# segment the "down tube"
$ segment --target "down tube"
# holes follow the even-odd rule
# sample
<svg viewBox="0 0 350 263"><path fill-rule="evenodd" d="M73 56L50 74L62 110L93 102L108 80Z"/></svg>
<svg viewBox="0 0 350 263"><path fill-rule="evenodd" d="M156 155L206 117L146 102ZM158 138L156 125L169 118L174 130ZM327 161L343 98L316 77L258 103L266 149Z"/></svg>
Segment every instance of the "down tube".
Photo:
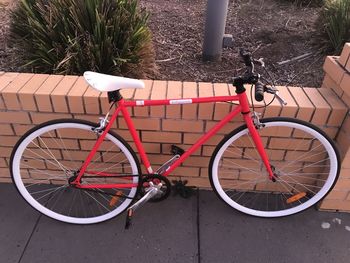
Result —
<svg viewBox="0 0 350 263"><path fill-rule="evenodd" d="M220 130L225 124L231 120L238 114L241 112L241 106L239 105L222 120L211 129L203 136L180 157L177 161L172 164L169 168L169 169L162 175L167 176L177 167L195 151L204 143L208 140Z"/></svg>

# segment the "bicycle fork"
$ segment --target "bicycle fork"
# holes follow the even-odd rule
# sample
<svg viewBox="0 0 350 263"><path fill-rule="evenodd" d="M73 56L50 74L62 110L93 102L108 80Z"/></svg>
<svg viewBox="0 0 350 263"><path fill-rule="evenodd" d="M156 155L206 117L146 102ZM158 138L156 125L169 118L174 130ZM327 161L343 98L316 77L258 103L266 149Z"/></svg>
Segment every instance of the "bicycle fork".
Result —
<svg viewBox="0 0 350 263"><path fill-rule="evenodd" d="M259 119L258 115L254 112L252 117L250 116L251 112L249 106L248 100L246 94L244 93L245 94L240 94L240 96L239 100L242 108L242 112L243 118L248 128L248 130L252 138L256 148L262 160L269 175L269 179L273 181L277 180L276 179L276 176L270 163L268 156L266 152L261 138L258 132L258 129L261 128ZM253 120L254 117L255 121L258 125L257 128Z"/></svg>

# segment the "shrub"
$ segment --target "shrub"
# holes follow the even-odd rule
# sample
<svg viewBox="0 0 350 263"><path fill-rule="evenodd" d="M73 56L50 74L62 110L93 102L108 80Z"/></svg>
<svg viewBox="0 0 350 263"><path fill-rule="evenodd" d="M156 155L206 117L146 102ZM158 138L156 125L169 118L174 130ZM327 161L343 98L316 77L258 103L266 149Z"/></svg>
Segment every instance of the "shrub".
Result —
<svg viewBox="0 0 350 263"><path fill-rule="evenodd" d="M80 74L87 70L93 70L104 73L118 75L124 75L132 77L146 77L155 72L154 53L151 38L151 33L146 24L149 16L147 12L138 8L138 0L21 0L17 8L12 15L11 35L13 44L20 46L25 52L26 64L31 66L33 71L49 73L70 74Z"/></svg>
<svg viewBox="0 0 350 263"><path fill-rule="evenodd" d="M345 43L350 40L350 0L325 0L325 3L320 15L318 23L321 29L321 33L323 36L326 47L330 47L332 49L337 53L339 53Z"/></svg>
<svg viewBox="0 0 350 263"><path fill-rule="evenodd" d="M324 2L324 0L283 0L286 1L291 2L299 6L322 6L322 5Z"/></svg>

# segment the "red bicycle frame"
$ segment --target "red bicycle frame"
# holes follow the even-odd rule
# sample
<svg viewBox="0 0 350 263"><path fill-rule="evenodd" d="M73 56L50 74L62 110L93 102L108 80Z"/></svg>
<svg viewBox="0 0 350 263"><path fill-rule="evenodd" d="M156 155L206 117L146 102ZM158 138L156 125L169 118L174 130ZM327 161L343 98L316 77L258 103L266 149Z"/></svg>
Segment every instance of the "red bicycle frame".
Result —
<svg viewBox="0 0 350 263"><path fill-rule="evenodd" d="M169 167L163 175L163 176L167 176L203 144L221 129L224 125L230 121L237 115L241 113L258 152L269 174L270 179L273 179L273 172L270 165L268 157L263 146L263 144L259 134L256 129L250 113L249 103L245 92L232 96L222 96L197 98L177 99L155 100L146 100L126 101L122 99L117 102L117 107L112 116L109 122L95 144L81 168L77 177L73 183L79 188L127 188L136 187L137 185L132 183L118 184L91 184L85 185L80 183L83 176L86 172L90 174L98 175L106 177L111 175L107 173L101 173L93 171L86 171L87 167L103 141L106 135L111 128L117 117L120 111L126 122L128 128L134 141L144 166L145 166L149 175L154 173L146 153L143 147L127 109L127 107L140 107L147 106L170 105L188 104L197 103L225 102L230 101L239 101L238 105L227 115L204 135L172 164Z"/></svg>

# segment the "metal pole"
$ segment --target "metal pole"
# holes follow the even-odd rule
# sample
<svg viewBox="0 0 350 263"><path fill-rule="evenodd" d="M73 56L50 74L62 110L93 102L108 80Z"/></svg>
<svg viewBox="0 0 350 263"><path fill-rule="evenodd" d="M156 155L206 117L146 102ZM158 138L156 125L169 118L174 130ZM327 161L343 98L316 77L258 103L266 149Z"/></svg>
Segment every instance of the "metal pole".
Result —
<svg viewBox="0 0 350 263"><path fill-rule="evenodd" d="M223 45L223 39L225 31L226 20L228 8L229 0L207 0L207 4L206 17L204 38L203 51L203 61L216 61L221 60L222 49Z"/></svg>

